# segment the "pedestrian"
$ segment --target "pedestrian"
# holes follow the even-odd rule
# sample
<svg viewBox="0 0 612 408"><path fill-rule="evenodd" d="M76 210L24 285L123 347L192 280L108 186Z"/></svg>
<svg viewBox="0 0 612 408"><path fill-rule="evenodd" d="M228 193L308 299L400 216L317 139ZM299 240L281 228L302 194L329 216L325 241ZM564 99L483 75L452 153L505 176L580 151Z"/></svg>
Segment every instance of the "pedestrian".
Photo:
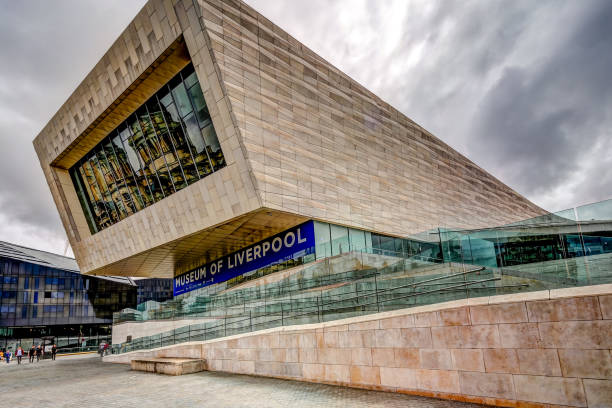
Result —
<svg viewBox="0 0 612 408"><path fill-rule="evenodd" d="M41 346L39 345L40 346L36 346L36 360L38 363L42 354Z"/></svg>
<svg viewBox="0 0 612 408"><path fill-rule="evenodd" d="M104 355L107 355L108 353L109 344L107 343L105 343L104 346Z"/></svg>
<svg viewBox="0 0 612 408"><path fill-rule="evenodd" d="M17 358L18 365L22 363L21 362L23 355L23 350L21 346L18 346L17 351L16 349L15 355Z"/></svg>
<svg viewBox="0 0 612 408"><path fill-rule="evenodd" d="M9 349L7 349L4 355L5 359L7 364L11 362L10 361L11 354Z"/></svg>
<svg viewBox="0 0 612 408"><path fill-rule="evenodd" d="M32 363L34 361L35 353L35 347L33 344L32 346L28 353L29 359L29 363Z"/></svg>
<svg viewBox="0 0 612 408"><path fill-rule="evenodd" d="M52 360L56 360L57 347L56 344L53 344L51 352L52 354Z"/></svg>

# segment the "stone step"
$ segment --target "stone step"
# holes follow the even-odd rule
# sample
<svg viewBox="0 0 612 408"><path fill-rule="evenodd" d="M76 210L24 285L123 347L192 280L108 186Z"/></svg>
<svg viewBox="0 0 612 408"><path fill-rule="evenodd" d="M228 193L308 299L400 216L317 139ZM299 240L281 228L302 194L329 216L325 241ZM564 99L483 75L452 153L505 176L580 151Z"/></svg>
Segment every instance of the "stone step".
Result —
<svg viewBox="0 0 612 408"><path fill-rule="evenodd" d="M206 368L206 362L204 359L184 358L139 358L131 361L131 370L140 371L170 375L175 375L175 376L194 373L204 371Z"/></svg>

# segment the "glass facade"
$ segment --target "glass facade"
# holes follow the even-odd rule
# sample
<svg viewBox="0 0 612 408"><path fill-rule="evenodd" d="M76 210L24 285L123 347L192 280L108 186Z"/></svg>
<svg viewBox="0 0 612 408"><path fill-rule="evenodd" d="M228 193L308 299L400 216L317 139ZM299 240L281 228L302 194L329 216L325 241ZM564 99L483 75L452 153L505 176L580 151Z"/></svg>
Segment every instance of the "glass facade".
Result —
<svg viewBox="0 0 612 408"><path fill-rule="evenodd" d="M179 300L201 296L210 296L216 293L221 292L251 280L255 280L264 276L318 260L354 251L384 255L410 257L408 256L416 256L429 261L438 262L442 261L441 247L438 241L430 242L422 240L392 237L371 232L323 222L314 221L315 246L312 253L275 263L243 274L224 282L212 285L183 294L177 295L173 300Z"/></svg>
<svg viewBox="0 0 612 408"><path fill-rule="evenodd" d="M158 302L162 302L173 298L173 284L172 279L154 278L149 279L141 279L135 280L137 287L137 304L140 304L150 300Z"/></svg>
<svg viewBox="0 0 612 408"><path fill-rule="evenodd" d="M422 240L392 237L371 232L337 225L315 221L315 245L316 259L320 259L352 251L361 251L366 250L369 252L381 254L396 254L404 256L418 255L425 258L429 258L437 260L441 260L442 256L439 242L429 242Z"/></svg>
<svg viewBox="0 0 612 408"><path fill-rule="evenodd" d="M55 337L60 347L81 345L90 340L91 336L110 336L110 328L113 312L136 305L136 287L126 279L118 278L100 278L23 261L0 256L0 345L29 344L43 337ZM72 336L71 341L65 340Z"/></svg>
<svg viewBox="0 0 612 408"><path fill-rule="evenodd" d="M92 150L70 169L70 174L89 226L93 234L166 197L225 166L225 160L201 89L192 64L189 64L126 120L108 135Z"/></svg>
<svg viewBox="0 0 612 408"><path fill-rule="evenodd" d="M609 254L612 253L612 233L609 229L609 221L612 217L612 199L524 220L505 226L475 230L450 230L440 229L439 234L445 260L494 267L513 268L517 266L551 261Z"/></svg>

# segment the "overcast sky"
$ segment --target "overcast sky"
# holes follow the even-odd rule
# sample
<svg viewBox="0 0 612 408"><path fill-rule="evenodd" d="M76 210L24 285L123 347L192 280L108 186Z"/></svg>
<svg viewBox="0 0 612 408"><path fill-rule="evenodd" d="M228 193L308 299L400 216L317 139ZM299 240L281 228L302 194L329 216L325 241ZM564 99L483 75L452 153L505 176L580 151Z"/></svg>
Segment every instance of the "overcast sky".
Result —
<svg viewBox="0 0 612 408"><path fill-rule="evenodd" d="M393 0L251 0L247 2L316 52L536 204L553 211L612 197L612 2L591 0L474 1L458 0L423 1ZM141 0L20 0L0 0L0 239L63 254L67 240L31 143L35 136L98 61L145 2Z"/></svg>

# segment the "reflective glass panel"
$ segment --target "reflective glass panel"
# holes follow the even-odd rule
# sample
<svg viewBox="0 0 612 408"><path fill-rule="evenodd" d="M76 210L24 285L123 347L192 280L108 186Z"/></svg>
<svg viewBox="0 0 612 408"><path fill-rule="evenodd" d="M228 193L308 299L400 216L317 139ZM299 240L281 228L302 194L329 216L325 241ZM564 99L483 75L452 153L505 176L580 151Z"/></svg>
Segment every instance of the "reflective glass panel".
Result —
<svg viewBox="0 0 612 408"><path fill-rule="evenodd" d="M123 208L127 216L130 215L137 211L134 201L131 196L129 187L125 183L123 171L117 159L111 142L109 138L107 138L103 148L107 163L109 167L112 180L114 184L115 193L119 199L123 204Z"/></svg>
<svg viewBox="0 0 612 408"><path fill-rule="evenodd" d="M184 84L181 82L173 88L172 93L175 101L178 107L179 112L181 115L181 117L184 117L193 111L193 109L186 91Z"/></svg>
<svg viewBox="0 0 612 408"><path fill-rule="evenodd" d="M195 181L197 181L200 177L193 158L193 152L195 151L195 147L188 138L185 137L183 126L178 116L174 103L170 103L169 105L162 108L162 112L167 123L169 131L183 170L187 183L190 184Z"/></svg>
<svg viewBox="0 0 612 408"><path fill-rule="evenodd" d="M185 116L183 123L187 133L187 137L194 147L193 153L196 164L201 177L212 173L212 167L210 164L205 144L200 132L200 129L194 114L190 113L186 118Z"/></svg>
<svg viewBox="0 0 612 408"><path fill-rule="evenodd" d="M147 104L147 106L151 122L156 132L165 162L172 178L172 181L176 190L179 190L187 185L175 149L172 139L170 136L164 115L156 98L151 100Z"/></svg>
<svg viewBox="0 0 612 408"><path fill-rule="evenodd" d="M116 209L116 215L121 219L125 218L128 214L126 207L116 182L115 181L115 177L112 173L112 168L108 162L103 146L100 146L96 152L98 163L103 175L103 182L105 186L107 196L112 202Z"/></svg>
<svg viewBox="0 0 612 408"><path fill-rule="evenodd" d="M137 159L139 160L142 171L155 202L164 198L164 193L157 175L153 160L155 157L156 152L151 153L149 147L150 147L141 130L140 125L137 119L134 117L130 120L128 130L130 131L130 135L127 140L128 143L137 154Z"/></svg>
<svg viewBox="0 0 612 408"><path fill-rule="evenodd" d="M139 160L136 151L127 142L129 131L126 126L121 132L119 136L115 136L112 141L115 154L125 176L125 180L130 188L137 210L141 209L153 202L152 194L149 188L149 184Z"/></svg>
<svg viewBox="0 0 612 408"><path fill-rule="evenodd" d="M99 231L175 192L225 166L225 160L200 86L193 66L189 64L92 150L81 159L70 171L71 177L92 233Z"/></svg>

